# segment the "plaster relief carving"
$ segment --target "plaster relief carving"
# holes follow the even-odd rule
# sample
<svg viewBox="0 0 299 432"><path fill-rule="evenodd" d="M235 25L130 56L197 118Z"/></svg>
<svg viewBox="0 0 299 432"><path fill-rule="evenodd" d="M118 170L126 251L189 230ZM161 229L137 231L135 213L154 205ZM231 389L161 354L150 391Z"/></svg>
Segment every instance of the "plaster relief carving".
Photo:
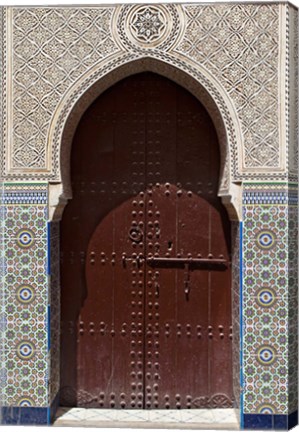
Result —
<svg viewBox="0 0 299 432"><path fill-rule="evenodd" d="M184 29L185 19L180 5L164 4L166 5L134 5L122 6L116 9L112 30L115 34L116 40L119 40L120 46L129 51L137 52L146 54L147 50L152 50L156 48L161 52L169 51L173 47L178 44L181 39Z"/></svg>
<svg viewBox="0 0 299 432"><path fill-rule="evenodd" d="M109 72L106 66L122 55L127 54L127 60L154 58L180 68L193 76L196 69L201 78L200 83L212 76L229 98L237 117L236 122L241 125L242 149L231 148L232 180L261 178L271 180L286 178L286 134L278 119L285 117L287 98L286 86L280 85L283 75L278 71L286 68L286 54L285 39L279 35L287 31L287 24L284 20L287 6L280 4L242 4L142 5L129 5L89 7L70 7L2 8L8 19L3 34L7 41L6 45L8 65L2 69L8 73L4 77L3 102L8 108L9 116L4 138L3 177L19 179L29 178L59 180L57 150L48 146L49 131L62 100L76 82L83 80L86 74L93 75L97 67L102 69L95 73L99 78ZM6 102L6 89L9 93Z"/></svg>
<svg viewBox="0 0 299 432"><path fill-rule="evenodd" d="M63 182L64 197L71 195L70 183L69 162L72 140L76 126L83 113L96 97L116 82L132 74L149 70L170 78L187 89L201 101L211 116L216 127L219 139L221 155L221 169L219 191L220 196L231 195L230 190L236 172L238 159L242 149L242 140L240 129L234 109L226 93L222 91L213 77L206 77L188 63L177 61L172 55L165 53L161 57L157 51L152 53L151 58L145 59L141 56L121 55L95 69L76 82L66 94L59 105L49 130L48 141L48 147L53 149L53 180Z"/></svg>
<svg viewBox="0 0 299 432"><path fill-rule="evenodd" d="M13 29L12 41L13 59L13 83L12 106L13 113L11 129L13 133L11 145L12 158L9 165L12 170L35 170L47 168L46 137L51 117L62 96L71 84L87 70L100 60L119 50L110 33L110 24L113 8L106 7L100 8L62 8L13 8L11 17Z"/></svg>
<svg viewBox="0 0 299 432"><path fill-rule="evenodd" d="M67 200L72 196L70 165L70 156L73 136L80 118L86 109L99 95L116 82L132 74L150 70L174 81L184 87L202 102L210 115L216 128L219 141L221 156L221 164L218 194L222 199L232 220L241 220L241 189L239 185L233 184L233 177L236 171L236 164L242 145L240 130L234 110L226 94L220 91L212 77L208 80L190 65L186 69L183 64L176 61L172 56L165 54L160 59L159 56L145 59L122 56L114 58L110 63L106 62L105 67L99 67L92 73L87 75L73 86L62 101L55 115L55 121L51 125L48 138L49 148L55 149L53 154L55 170L52 175L55 180L53 192L51 193L52 183L50 183L50 214L55 220L60 218ZM62 182L62 186L59 190L55 182Z"/></svg>
<svg viewBox="0 0 299 432"><path fill-rule="evenodd" d="M243 165L247 172L260 168L281 168L281 161L279 149L278 86L279 25L279 5L240 5L218 4L206 6L188 5L183 7L187 17L185 36L176 51L186 55L205 67L218 78L229 94L236 107L242 126L245 147Z"/></svg>
<svg viewBox="0 0 299 432"><path fill-rule="evenodd" d="M149 44L162 38L165 33L167 29L167 19L165 15L160 7L152 6L139 6L132 15L129 23L129 27L131 31L133 37L139 42Z"/></svg>
<svg viewBox="0 0 299 432"><path fill-rule="evenodd" d="M295 9L290 4L288 7L288 16L287 14L289 31L288 38L288 69L289 73L287 77L288 79L288 114L287 119L289 123L288 126L288 130L290 131L288 147L288 164L289 178L296 180L298 180L298 109L298 15Z"/></svg>

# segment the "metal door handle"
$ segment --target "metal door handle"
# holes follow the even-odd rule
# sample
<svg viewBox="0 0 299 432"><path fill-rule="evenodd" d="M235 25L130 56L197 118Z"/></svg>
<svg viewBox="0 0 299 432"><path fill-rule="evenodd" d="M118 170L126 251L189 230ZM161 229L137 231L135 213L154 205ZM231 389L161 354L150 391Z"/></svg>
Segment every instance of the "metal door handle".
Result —
<svg viewBox="0 0 299 432"><path fill-rule="evenodd" d="M221 258L217 259L212 258L195 258L189 257L185 258L179 257L151 257L146 260L148 265L154 267L159 267L168 268L175 267L184 268L184 293L188 302L191 289L191 284L190 271L199 268L204 269L217 268L217 270L223 270L227 268L229 263L225 259ZM156 291L157 293L157 286Z"/></svg>

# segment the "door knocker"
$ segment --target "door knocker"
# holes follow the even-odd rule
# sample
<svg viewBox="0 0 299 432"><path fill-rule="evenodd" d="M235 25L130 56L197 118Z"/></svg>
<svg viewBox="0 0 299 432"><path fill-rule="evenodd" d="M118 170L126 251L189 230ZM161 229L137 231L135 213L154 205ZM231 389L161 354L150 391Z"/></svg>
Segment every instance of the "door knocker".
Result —
<svg viewBox="0 0 299 432"><path fill-rule="evenodd" d="M140 229L136 227L137 228L131 228L129 232L129 238L133 241L137 243L141 242L143 238L143 231Z"/></svg>

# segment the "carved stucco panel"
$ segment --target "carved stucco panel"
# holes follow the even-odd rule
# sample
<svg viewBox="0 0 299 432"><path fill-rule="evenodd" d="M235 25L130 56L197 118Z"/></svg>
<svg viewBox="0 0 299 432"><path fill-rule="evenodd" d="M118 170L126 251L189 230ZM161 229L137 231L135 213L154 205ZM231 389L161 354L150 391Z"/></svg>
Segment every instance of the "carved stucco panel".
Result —
<svg viewBox="0 0 299 432"><path fill-rule="evenodd" d="M2 154L2 150L4 146L4 125L5 123L3 118L4 114L3 105L5 88L4 83L4 78L3 74L4 70L4 62L6 51L5 53L4 46L4 34L3 21L4 9L0 7L0 44L2 52L1 51L0 60L0 87L1 91L0 104L0 158ZM0 169L0 174L1 172L1 167Z"/></svg>
<svg viewBox="0 0 299 432"><path fill-rule="evenodd" d="M289 131L288 148L288 171L290 179L294 180L298 180L298 104L298 14L295 8L289 5L288 8L288 26L289 30L288 39L288 61L287 74L288 96L287 117L288 123L287 131Z"/></svg>
<svg viewBox="0 0 299 432"><path fill-rule="evenodd" d="M9 13L13 29L11 34L12 42L13 59L11 67L13 72L12 115L12 125L10 170L35 170L47 168L46 138L51 118L58 103L71 84L87 70L102 59L116 52L118 48L111 35L111 18L114 7L82 8L55 7L57 8L13 8Z"/></svg>
<svg viewBox="0 0 299 432"><path fill-rule="evenodd" d="M57 149L47 148L47 138L50 126L60 101L73 85L97 65L103 65L122 53L147 58L154 49L161 59L167 52L188 68L188 60L215 77L228 95L240 121L243 140L243 148L240 161L230 161L238 168L233 173L233 180L262 177L274 180L286 177L285 156L285 136L282 140L279 118L284 111L284 100L279 100L282 90L279 86L280 71L285 65L281 50L283 39L282 13L287 6L276 4L221 4L207 5L116 6L42 7L31 8L22 7L4 8L8 16L6 28L10 63L7 68L6 85L9 91L7 110L10 114L7 130L4 175L10 178L53 178L53 168L59 162L51 158ZM120 15L123 19L118 22L114 17ZM232 158L238 158L238 154L232 154Z"/></svg>
<svg viewBox="0 0 299 432"><path fill-rule="evenodd" d="M199 7L195 5L184 6L187 21L184 38L176 50L203 65L218 78L228 92L236 107L242 126L242 130L244 137L244 153L243 168L247 171L252 171L258 168L281 168L281 161L279 148L278 93L279 46L279 5L262 5L244 4L240 5L218 4Z"/></svg>

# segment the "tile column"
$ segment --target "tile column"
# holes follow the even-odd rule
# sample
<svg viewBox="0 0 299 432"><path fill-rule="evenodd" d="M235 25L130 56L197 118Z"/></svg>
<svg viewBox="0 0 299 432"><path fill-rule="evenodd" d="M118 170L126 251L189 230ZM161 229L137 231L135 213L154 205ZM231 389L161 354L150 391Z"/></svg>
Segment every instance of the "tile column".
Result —
<svg viewBox="0 0 299 432"><path fill-rule="evenodd" d="M14 183L4 183L1 204L1 229L2 235L1 244L2 306L1 313L2 343L1 385L2 403L1 413L2 417L2 424L49 424L49 363L50 355L49 330L48 261L48 235L47 231L48 215L48 207L47 202L48 188L46 183Z"/></svg>
<svg viewBox="0 0 299 432"><path fill-rule="evenodd" d="M297 380L296 336L297 332L297 222L297 185L285 183L245 183L243 197L243 236L242 253L243 257L242 276L243 285L242 300L243 362L243 429L287 429L297 424L297 394L295 388Z"/></svg>

